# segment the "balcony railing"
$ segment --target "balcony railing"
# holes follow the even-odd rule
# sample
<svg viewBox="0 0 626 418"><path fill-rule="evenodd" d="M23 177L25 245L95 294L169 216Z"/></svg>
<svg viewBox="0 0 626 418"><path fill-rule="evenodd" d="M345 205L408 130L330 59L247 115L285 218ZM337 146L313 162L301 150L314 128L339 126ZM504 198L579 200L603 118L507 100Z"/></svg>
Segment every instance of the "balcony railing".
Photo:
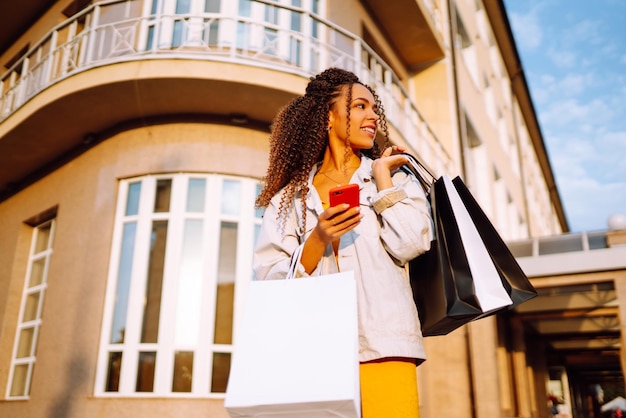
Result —
<svg viewBox="0 0 626 418"><path fill-rule="evenodd" d="M590 231L592 232L573 233L554 236L539 237L516 241L506 243L526 274L530 277L549 277L592 272L597 273L601 272L626 269L626 245L611 244L611 231Z"/></svg>
<svg viewBox="0 0 626 418"><path fill-rule="evenodd" d="M305 9L259 0L249 3L275 9L270 20L267 13L259 17L215 13L142 15L142 2L127 0L110 0L94 4L55 27L2 76L0 88L0 123L35 96L52 85L91 68L127 61L172 58L206 60L239 63L299 74L307 77L331 66L337 66L354 72L366 83L375 88L383 103L388 120L422 158L432 164L431 168L438 173L456 171L452 160L418 111L403 85L388 65L359 37Z"/></svg>

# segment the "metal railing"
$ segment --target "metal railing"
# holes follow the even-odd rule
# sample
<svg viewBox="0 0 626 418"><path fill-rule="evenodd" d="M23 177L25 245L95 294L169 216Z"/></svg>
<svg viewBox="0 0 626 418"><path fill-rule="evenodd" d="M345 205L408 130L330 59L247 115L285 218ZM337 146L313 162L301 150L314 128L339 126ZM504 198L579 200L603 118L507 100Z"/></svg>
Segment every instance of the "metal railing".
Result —
<svg viewBox="0 0 626 418"><path fill-rule="evenodd" d="M423 159L429 162L436 173L457 172L452 160L420 114L400 80L386 63L359 37L305 9L258 0L249 3L275 9L270 20L266 12L262 18L218 13L145 15L141 9L143 3L130 0L110 0L93 4L52 29L2 76L0 87L0 124L29 100L50 86L74 75L96 67L127 61L170 58L207 60L240 63L299 74L307 77L331 66L337 66L354 72L366 83L375 88L383 103L388 120ZM437 22L438 11L433 9L430 16Z"/></svg>

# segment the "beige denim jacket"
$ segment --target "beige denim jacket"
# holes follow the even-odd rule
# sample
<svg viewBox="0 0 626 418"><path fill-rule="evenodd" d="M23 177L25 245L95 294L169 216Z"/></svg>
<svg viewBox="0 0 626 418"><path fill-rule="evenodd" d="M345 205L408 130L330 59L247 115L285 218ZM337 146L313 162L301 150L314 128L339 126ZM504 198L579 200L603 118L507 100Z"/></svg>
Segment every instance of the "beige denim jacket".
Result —
<svg viewBox="0 0 626 418"><path fill-rule="evenodd" d="M413 300L406 263L429 249L432 238L432 223L425 195L418 183L402 171L398 171L393 174L394 187L378 192L372 174L372 160L362 156L361 164L350 181L359 185L361 212L365 216L356 228L342 236L336 261L331 245L327 246L324 256L311 276L330 274L340 271L354 271L357 284L357 293L359 328L360 361L364 362L388 357L403 357L425 360L422 336L416 308ZM281 191L272 199L265 212L254 255L254 272L258 280L285 279L290 266L292 255L301 252L295 250L303 244L317 223L317 217L323 210L321 200L312 184L312 180L317 168L310 173L309 183L310 191L306 199L307 210L305 235L301 236L299 225L302 218L300 201L295 201L286 220L284 231L281 231L277 217ZM296 277L308 276L301 264L297 263Z"/></svg>

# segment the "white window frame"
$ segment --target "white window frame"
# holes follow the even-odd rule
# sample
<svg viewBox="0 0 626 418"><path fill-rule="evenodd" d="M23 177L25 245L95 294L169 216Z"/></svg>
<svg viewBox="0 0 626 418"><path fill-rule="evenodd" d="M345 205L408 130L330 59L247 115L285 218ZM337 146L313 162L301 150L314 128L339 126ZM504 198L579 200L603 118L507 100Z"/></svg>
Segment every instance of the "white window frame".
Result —
<svg viewBox="0 0 626 418"><path fill-rule="evenodd" d="M205 0L190 0L190 12L182 14L188 16L183 19L177 17L176 7L180 0L152 0L144 3L144 16L151 16L153 6L156 2L156 11L153 19L146 21L140 40L140 45L145 45L147 49L168 47L191 46L208 46L210 40L206 39L210 23L205 20L210 17L208 13L204 11ZM233 31L232 20L225 17L234 15L233 4L232 0L221 0L217 18L219 22L218 31L219 46L231 45L233 41ZM183 23L183 39L181 45L174 45L174 27L179 23ZM147 45L148 39L148 32L151 28L154 32L152 41L153 45Z"/></svg>
<svg viewBox="0 0 626 418"><path fill-rule="evenodd" d="M298 31L292 28L292 12L288 7L297 7L303 10L315 11L319 12L324 9L322 0L302 0L298 2L291 0L258 1L249 0L249 10L240 10L240 0L221 0L219 12L210 13L204 12L205 0L190 0L189 13L179 14L175 11L180 0L153 0L144 3L143 15L152 17L143 21L139 44L148 50L152 49L186 47L212 47L225 48L236 47L243 51L271 55L299 65L304 64L307 69L315 59L309 56L311 47L307 33L312 35L315 25L310 18L303 18L300 22ZM175 27L182 25L182 40L175 42ZM209 42L208 35L213 24L217 29L217 40L213 39ZM325 29L317 27L318 32ZM318 33L318 37L326 35Z"/></svg>
<svg viewBox="0 0 626 418"><path fill-rule="evenodd" d="M213 339L220 229L222 222L237 223L237 245L235 267L235 285L233 323L233 337L248 283L252 280L252 256L256 236L261 220L260 211L254 209L254 203L259 190L258 179L211 174L178 173L166 175L150 175L121 180L112 245L98 361L94 387L95 397L171 397L222 398L224 392L210 392L213 353L232 353L233 344L214 344ZM199 296L200 316L195 321L199 326L196 343L175 344L176 318L184 227L187 219L203 220L202 271L202 289ZM149 255L149 245L152 221L161 219L168 221L159 322L158 343L139 343L143 310L139 308L145 295L146 273ZM137 222L132 272L130 281L124 343L111 344L111 338L124 226L125 222ZM194 352L191 392L172 392L174 354L177 350ZM154 385L152 392L135 392L139 352L156 351ZM185 212L187 185L190 178L207 180L203 213ZM240 182L240 203L238 215L221 214L222 188L225 181ZM156 184L159 179L171 179L172 183L169 213L152 213ZM121 366L118 391L106 391L109 353L122 352ZM141 182L138 215L125 215L129 184Z"/></svg>
<svg viewBox="0 0 626 418"><path fill-rule="evenodd" d="M36 361L36 356L38 337L42 322L42 315L45 296L50 262L53 251L54 236L56 223L54 218L35 226L33 230L25 279L13 349L6 393L6 399L17 400L29 399L33 372ZM11 395L14 383L15 368L27 366L25 385L22 395ZM23 331L30 328L34 329L30 345L30 355L18 358L18 352L20 345L20 339ZM29 296L39 293L36 310L34 317L28 321L24 318ZM30 280L34 264L43 259L43 269L40 283L31 286ZM38 251L37 244L40 232L44 227L49 228L48 240L45 247Z"/></svg>

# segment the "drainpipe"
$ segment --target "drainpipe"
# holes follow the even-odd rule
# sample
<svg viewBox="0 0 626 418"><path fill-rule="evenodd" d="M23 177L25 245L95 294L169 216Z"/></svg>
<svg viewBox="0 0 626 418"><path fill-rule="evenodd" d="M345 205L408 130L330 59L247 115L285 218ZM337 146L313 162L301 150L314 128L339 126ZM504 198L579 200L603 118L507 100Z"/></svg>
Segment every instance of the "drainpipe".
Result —
<svg viewBox="0 0 626 418"><path fill-rule="evenodd" d="M526 232L528 237L532 237L529 206L530 204L528 196L528 192L526 186L526 175L524 167L524 163L521 144L519 133L520 123L516 109L512 110L514 135L516 143L521 186L524 202L524 214L526 221ZM513 80L520 75L522 69L518 69L510 78L509 89L510 87L511 100L512 104L517 103L515 93L513 87Z"/></svg>
<svg viewBox="0 0 626 418"><path fill-rule="evenodd" d="M459 102L459 92L457 76L456 59L456 51L455 42L457 30L456 21L456 13L453 8L453 0L447 0L446 4L447 8L448 25L450 44L450 78L452 86L454 113L457 128L456 133L458 137L461 177L465 179L467 178L465 155L468 144L467 143L465 128L465 119L462 115L461 106Z"/></svg>
<svg viewBox="0 0 626 418"><path fill-rule="evenodd" d="M456 48L455 43L457 30L456 19L456 11L453 7L453 0L446 0L448 27L448 34L450 42L450 64L449 77L452 86L453 112L456 122L456 134L458 138L460 163L460 174L462 178L467 179L465 155L466 153L467 141L465 119L462 115L461 104L460 106L456 62ZM473 407L471 413L472 417L476 417L476 400L474 384L474 371L472 368L472 361L468 361L468 366L470 402ZM465 341L468 358L471 358L471 326L465 326Z"/></svg>

